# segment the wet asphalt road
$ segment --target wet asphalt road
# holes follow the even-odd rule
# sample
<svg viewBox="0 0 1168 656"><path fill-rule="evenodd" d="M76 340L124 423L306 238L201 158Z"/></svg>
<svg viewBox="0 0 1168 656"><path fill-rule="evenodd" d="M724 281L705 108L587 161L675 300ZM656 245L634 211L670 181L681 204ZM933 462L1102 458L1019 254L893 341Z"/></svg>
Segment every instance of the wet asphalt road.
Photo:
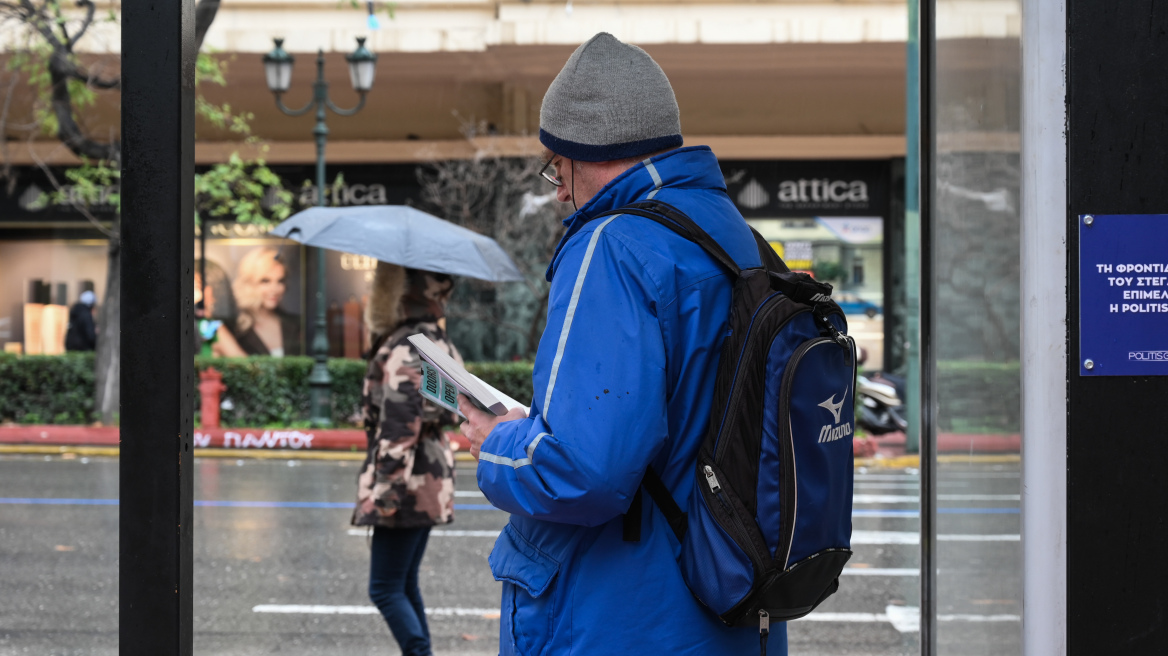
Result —
<svg viewBox="0 0 1168 656"><path fill-rule="evenodd" d="M195 654L216 656L266 654L396 654L400 652L366 596L368 549L365 534L347 525L357 463L309 460L275 461L200 458L196 462L195 499ZM4 455L0 456L0 654L115 654L117 650L118 460ZM1021 586L1018 464L951 464L942 466L939 526L939 645L943 654L996 656L1021 653ZM857 470L853 546L855 553L838 592L808 619L790 624L790 653L810 656L918 654L914 609L919 604L917 495L919 478L914 469ZM459 470L456 522L433 533L422 567L422 585L437 655L496 654L499 588L485 565L495 534L506 522L506 514L490 509L475 487L473 469Z"/></svg>

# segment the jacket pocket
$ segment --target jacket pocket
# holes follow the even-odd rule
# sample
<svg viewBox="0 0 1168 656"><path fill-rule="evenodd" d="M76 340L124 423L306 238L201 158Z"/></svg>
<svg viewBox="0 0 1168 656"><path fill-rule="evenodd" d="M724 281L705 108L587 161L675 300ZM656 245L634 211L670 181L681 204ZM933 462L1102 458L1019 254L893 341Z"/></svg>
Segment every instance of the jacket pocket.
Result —
<svg viewBox="0 0 1168 656"><path fill-rule="evenodd" d="M536 547L519 533L512 525L508 524L499 537L488 559L491 571L495 579L504 583L501 619L501 630L510 635L510 641L516 653L529 656L542 653L550 642L554 612L554 592L549 592L559 571L560 563Z"/></svg>

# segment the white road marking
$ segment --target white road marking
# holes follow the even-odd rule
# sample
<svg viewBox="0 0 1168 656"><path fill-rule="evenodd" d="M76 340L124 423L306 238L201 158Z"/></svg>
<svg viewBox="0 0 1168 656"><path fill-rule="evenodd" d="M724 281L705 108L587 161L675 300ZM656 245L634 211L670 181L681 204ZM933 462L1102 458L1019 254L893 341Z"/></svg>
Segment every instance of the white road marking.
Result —
<svg viewBox="0 0 1168 656"><path fill-rule="evenodd" d="M908 577L919 576L919 570L910 568L872 568L846 567L841 573L841 575L861 576L883 576Z"/></svg>
<svg viewBox="0 0 1168 656"><path fill-rule="evenodd" d="M902 633L914 633L919 631L919 608L902 606L888 605L884 613L847 613L815 612L796 621L838 622L851 623L877 623L890 622L896 630ZM984 615L964 614L944 614L937 617L938 621L945 622L1021 622L1021 616L1012 614Z"/></svg>
<svg viewBox="0 0 1168 656"><path fill-rule="evenodd" d="M880 531L852 530L851 545L919 545L919 533L907 531ZM937 536L939 541L956 542L1020 542L1020 534L942 534ZM456 537L497 538L500 534L500 530L457 530L435 529L429 534L433 537ZM350 536L363 537L367 536L367 530L362 528L351 528L347 530ZM857 575L865 575L865 572L856 572Z"/></svg>
<svg viewBox="0 0 1168 656"><path fill-rule="evenodd" d="M497 538L501 531L497 530L457 530L433 529L430 533L430 537L486 537ZM367 529L361 528L351 528L347 530L349 536L365 537L368 533Z"/></svg>
<svg viewBox="0 0 1168 656"><path fill-rule="evenodd" d="M430 536L449 537L485 537L496 538L500 535L501 531L497 530L453 530L437 529L431 531Z"/></svg>
<svg viewBox="0 0 1168 656"><path fill-rule="evenodd" d="M371 605L329 605L263 604L254 606L252 610L255 613L304 614L379 615L378 609ZM426 615L431 616L445 617L456 616L476 616L488 619L497 619L501 613L498 608L455 608L426 608Z"/></svg>
<svg viewBox="0 0 1168 656"><path fill-rule="evenodd" d="M466 491L455 491L454 494L455 497L464 497L481 498L485 498L485 495L481 491L473 490Z"/></svg>
<svg viewBox="0 0 1168 656"><path fill-rule="evenodd" d="M938 535L938 541L957 541L978 542L982 541L993 542L1020 542L1020 535L1016 534L960 534L944 535Z"/></svg>

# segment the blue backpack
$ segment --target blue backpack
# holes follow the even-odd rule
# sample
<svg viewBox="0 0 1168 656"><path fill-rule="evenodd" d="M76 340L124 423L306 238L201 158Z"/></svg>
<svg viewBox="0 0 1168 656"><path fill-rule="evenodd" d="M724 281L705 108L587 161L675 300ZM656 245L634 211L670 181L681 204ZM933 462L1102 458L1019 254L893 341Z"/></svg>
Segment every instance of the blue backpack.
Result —
<svg viewBox="0 0 1168 656"><path fill-rule="evenodd" d="M844 314L830 298L831 285L817 282L805 273L791 273L761 236L754 232L764 267L741 270L725 250L680 210L659 201L642 201L605 214L631 214L654 220L701 246L736 277L728 334L720 357L710 422L696 461L695 489L687 512L682 511L652 466L647 471L642 485L665 515L681 544L680 566L688 586L696 598L729 626L759 626L763 653L770 621L788 621L807 615L838 588L838 577L850 556L853 468L854 393L856 376L855 343L846 333ZM637 494L624 518L624 539L639 541L641 495Z"/></svg>

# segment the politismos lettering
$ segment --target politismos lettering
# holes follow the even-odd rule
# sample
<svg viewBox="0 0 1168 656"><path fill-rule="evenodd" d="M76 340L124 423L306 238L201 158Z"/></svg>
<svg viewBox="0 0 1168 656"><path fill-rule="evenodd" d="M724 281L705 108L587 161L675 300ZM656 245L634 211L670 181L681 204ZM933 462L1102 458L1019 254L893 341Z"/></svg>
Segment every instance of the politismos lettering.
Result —
<svg viewBox="0 0 1168 656"><path fill-rule="evenodd" d="M790 203L801 203L846 202L865 203L869 202L868 185L862 180L799 179L797 180L785 180L780 183L778 195L779 202Z"/></svg>
<svg viewBox="0 0 1168 656"><path fill-rule="evenodd" d="M1109 309L1111 313L1168 313L1168 303L1126 303L1122 304L1110 304Z"/></svg>
<svg viewBox="0 0 1168 656"><path fill-rule="evenodd" d="M1141 351L1129 352L1128 357L1128 361L1162 362L1168 362L1168 350L1163 350L1159 351Z"/></svg>

